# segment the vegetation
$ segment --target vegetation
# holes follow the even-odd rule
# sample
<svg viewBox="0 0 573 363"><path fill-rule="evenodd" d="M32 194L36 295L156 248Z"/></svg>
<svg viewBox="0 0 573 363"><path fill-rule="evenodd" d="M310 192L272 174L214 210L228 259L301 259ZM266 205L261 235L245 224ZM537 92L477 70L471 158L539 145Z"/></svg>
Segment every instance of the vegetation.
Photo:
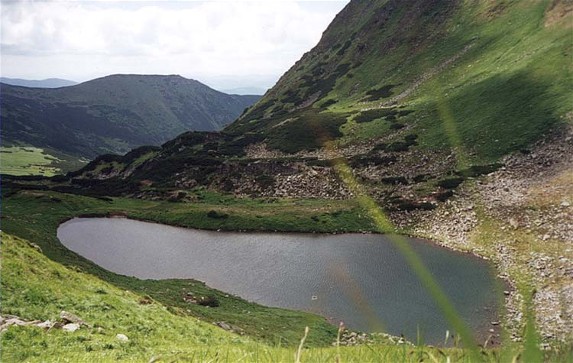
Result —
<svg viewBox="0 0 573 363"><path fill-rule="evenodd" d="M187 130L217 131L235 119L246 107L258 100L259 96L244 96L223 94L195 81L176 76L152 76L114 75L90 81L74 86L54 89L26 88L2 84L2 97L1 102L3 143L30 145L40 148L56 150L66 161L76 161L82 158L92 158L104 153L124 153L136 147L148 144L158 145ZM11 161L15 155L6 154L7 163L18 163L18 159ZM74 170L64 164L64 171Z"/></svg>
<svg viewBox="0 0 573 363"><path fill-rule="evenodd" d="M43 149L31 147L20 147L14 146L12 147L1 147L0 150L2 173L13 175L40 175L51 176L56 174L61 171L51 164L59 160L45 153Z"/></svg>
<svg viewBox="0 0 573 363"><path fill-rule="evenodd" d="M571 120L573 66L569 4L563 1L452 2L445 0L413 0L406 5L399 0L352 1L328 28L319 44L281 78L277 85L222 133L187 132L157 148L141 148L123 157L104 155L82 170L50 179L8 179L3 186L2 222L3 236L3 312L29 319L54 319L60 310L72 310L93 325L72 336L57 330L44 332L34 327L12 327L2 334L3 355L10 360L41 361L53 357L66 361L110 360L291 361L306 326L311 328L301 353L301 361L388 362L433 361L456 362L571 361L571 344L555 345L551 351L540 352L531 314L521 344L505 341L503 348L483 350L466 343L465 349L441 349L419 346L374 344L357 347L327 348L336 338L336 329L314 315L258 306L190 280L146 281L110 273L64 248L55 237L58 224L72 217L120 215L178 226L225 230L322 232L387 231L398 232L378 205L383 202L387 211L406 211L435 208L437 204L416 197L415 193L433 191L434 201L444 201L453 196L455 188L469 179L498 169L500 159L510 152L525 151L551 129ZM212 191L228 188L216 175L226 175L228 182L248 166L264 164L267 172L253 178L258 187L273 186L275 174L288 162L335 169L339 178L357 197L347 201L312 199L238 198ZM485 254L507 244L524 267L534 249L555 248L549 241L541 246L519 229L509 238L499 222L481 217L469 244ZM362 150L346 159L282 154L276 159L247 159L246 147L263 142L271 149L292 154L321 149L326 152L346 147ZM357 179L353 168L400 165L402 169L433 162L448 165L441 171L392 172L370 180ZM230 334L202 322L225 322L241 328L248 337ZM377 202L360 189L369 183L379 185L382 191ZM108 149L127 147L113 138L104 138ZM518 281L526 299L532 295L526 280ZM118 332L131 336L126 345L113 339ZM191 304L181 297L190 292L203 304ZM104 129L95 115L72 111L94 119L93 128ZM150 197L156 200L128 199L125 195ZM55 116L61 116L64 110L51 104ZM431 276L421 274L422 279L431 286ZM131 114L118 110L118 120ZM178 80L166 79L176 89ZM36 243L44 255L33 250ZM483 206L476 201L476 214ZM392 193L402 187L407 193ZM96 112L111 112L104 107Z"/></svg>

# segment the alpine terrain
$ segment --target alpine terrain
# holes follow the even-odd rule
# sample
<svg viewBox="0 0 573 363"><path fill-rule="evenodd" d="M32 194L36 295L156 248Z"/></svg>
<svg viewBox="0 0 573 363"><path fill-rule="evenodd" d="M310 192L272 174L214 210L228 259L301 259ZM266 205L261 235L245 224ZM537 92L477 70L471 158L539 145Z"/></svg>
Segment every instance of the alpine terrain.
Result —
<svg viewBox="0 0 573 363"><path fill-rule="evenodd" d="M1 101L3 146L28 147L29 153L34 148L40 148L53 159L65 161L74 161L81 158L89 160L102 153L124 153L135 147L143 145L158 145L185 131L217 131L235 119L248 106L255 102L261 96L247 96L229 95L216 91L197 81L177 76L125 75L113 75L82 83L74 86L51 89L21 87L1 84ZM9 163L22 154L17 147L4 154ZM64 165L64 169L70 170L71 165Z"/></svg>
<svg viewBox="0 0 573 363"><path fill-rule="evenodd" d="M211 131L225 124L206 120L162 145L136 148L124 155L102 154L79 170L48 179L4 178L3 193L3 312L29 321L57 319L61 310L72 310L90 323L75 335L42 331L32 326L12 328L3 333L3 354L23 360L41 361L44 354L57 354L75 361L105 356L110 360L186 359L204 361L293 361L328 362L463 361L569 361L573 351L573 4L567 0L502 1L400 0L352 0L326 29L319 43L287 71L273 88L221 132ZM424 285L435 292L436 304L444 308L460 340L457 346L443 349L409 345L398 338L373 334L358 339L314 316L260 307L186 280L139 280L110 273L64 248L55 236L59 223L72 217L83 216L122 216L185 227L217 230L254 231L393 233L399 245L402 234L428 238L455 250L468 252L489 260L505 282L502 318L491 322L489 339L478 342L463 330L430 278L421 273ZM194 103L177 90L189 81L169 77L156 80L168 96L128 100L113 96L121 86L111 86L106 96L115 110L125 106L137 115L159 113L163 106L152 102L169 99L177 104L160 123L142 116L137 127L120 122L128 111L115 113L114 134L97 136L108 145L88 152L89 141L79 138L71 151L88 156L114 147L163 142L158 129L181 131L178 116L191 114L184 102ZM8 99L25 99L30 91L39 104L50 103L56 111L60 104L35 90L13 88ZM181 301L186 292L216 298L219 307L204 308ZM70 93L68 108L88 114L77 102L74 87L57 90ZM98 116L110 111L101 105L90 110L95 134ZM117 76L106 81L115 82L146 82L135 77ZM130 335L129 344L117 342L116 333ZM20 105L9 110L16 115L31 112ZM47 134L41 145L58 142ZM116 142L120 132L128 142ZM91 98L105 97L93 91ZM165 338L168 330L176 339Z"/></svg>

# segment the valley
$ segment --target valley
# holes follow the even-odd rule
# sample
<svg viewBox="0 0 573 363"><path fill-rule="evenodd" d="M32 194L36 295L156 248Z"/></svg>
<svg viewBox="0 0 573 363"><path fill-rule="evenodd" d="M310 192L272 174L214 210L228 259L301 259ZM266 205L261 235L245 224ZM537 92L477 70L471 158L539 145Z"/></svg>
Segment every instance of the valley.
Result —
<svg viewBox="0 0 573 363"><path fill-rule="evenodd" d="M123 154L136 147L146 145L158 145L185 131L192 130L218 131L237 117L243 110L261 97L229 95L216 91L197 81L174 75L167 76L149 75L111 75L72 86L53 88L34 88L0 84L3 146L42 148L46 154L63 162L51 164L61 173L75 170L100 154L111 153ZM8 154L3 157L10 164L14 158Z"/></svg>
<svg viewBox="0 0 573 363"><path fill-rule="evenodd" d="M146 361L160 355L169 360L260 361L290 361L300 342L295 361L344 362L484 361L567 362L573 354L573 206L573 61L573 6L567 1L445 1L353 0L334 18L317 45L294 64L269 91L218 132L211 129L183 130L150 146L129 145L114 139L104 147L89 151L90 163L62 175L25 177L2 175L3 312L29 320L55 319L60 310L72 310L95 323L75 336L55 333L55 339L33 327L16 327L3 333L3 351L19 360L42 361L40 342L55 355L63 345L75 348L63 359L85 361L105 355L109 361L134 359ZM222 291L188 279L147 280L121 275L126 271L109 271L63 246L56 233L61 223L78 218L118 217L209 231L201 233L248 232L265 236L281 232L333 234L333 240L355 232L362 238L388 237L425 290L450 327L443 345L456 333L449 347L433 348L408 335L410 343L387 334L343 332L319 315L261 306ZM432 257L420 258L407 242L409 238L425 238L453 250L479 256L495 266L495 275L504 281L501 315L485 319L483 331L467 325L428 266L436 262ZM66 276L76 285L66 291L59 279L49 279L44 289L38 279L40 275ZM123 329L137 338L120 344L113 337ZM162 320L156 328L146 310L161 310ZM352 335L357 346L341 347L340 337ZM169 88L177 88L181 80L165 75ZM168 330L181 332L173 343L164 338ZM139 105L152 113L156 108L149 99ZM143 315L139 324L125 317ZM446 274L462 275L439 264ZM190 335L190 346L178 340ZM82 293L82 283L91 288Z"/></svg>

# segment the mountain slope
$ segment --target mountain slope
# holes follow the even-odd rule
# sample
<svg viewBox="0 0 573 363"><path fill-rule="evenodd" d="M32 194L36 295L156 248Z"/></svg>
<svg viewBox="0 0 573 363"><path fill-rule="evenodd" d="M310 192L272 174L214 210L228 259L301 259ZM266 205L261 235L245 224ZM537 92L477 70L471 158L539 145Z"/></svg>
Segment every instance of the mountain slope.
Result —
<svg viewBox="0 0 573 363"><path fill-rule="evenodd" d="M250 197L259 197L262 204L288 203L305 205L307 199L318 199L322 203L358 204L357 192L372 198L369 209L359 206L350 211L324 212L317 208L315 218L304 218L305 230L338 232L343 231L388 231L377 225L364 229L354 222L376 210L392 221L390 230L435 238L447 246L489 257L516 290L505 293L509 312L502 324L515 340L523 338L524 317L534 312L545 344L560 341L572 344L573 326L561 302L572 300L571 187L573 104L571 89L573 82L573 5L568 1L448 1L442 0L376 1L354 0L341 12L325 32L320 43L293 66L262 99L222 132L187 132L159 147L142 147L122 156L104 154L79 171L43 183L40 188L95 196L118 195L150 200L169 200L184 210L214 191L221 210L229 212L227 198L244 207L256 219L284 222L289 231L292 226L281 212L262 217L248 202ZM236 229L240 214L216 219L218 229ZM18 179L8 186L16 190L36 187ZM200 223L188 213L180 218Z"/></svg>
<svg viewBox="0 0 573 363"><path fill-rule="evenodd" d="M71 155L91 158L106 152L123 153L134 147L149 144L157 145L185 131L192 130L212 131L220 129L234 119L249 105L257 100L259 96L247 96L227 95L209 88L197 81L175 76L114 75L94 80L70 87L53 89L25 88L1 84L2 135L4 144L20 144L52 149Z"/></svg>
<svg viewBox="0 0 573 363"><path fill-rule="evenodd" d="M120 178L133 181L150 180L163 188L191 187L201 185L238 194L300 197L317 195L312 186L320 185L320 195L345 199L351 195L336 176L332 164L341 157L345 158L355 174L381 204L390 209L430 208L452 195L451 190L465 179L488 173L500 167L499 162L503 156L516 151L527 152L532 144L553 128L558 129L571 122L573 99L569 88L573 81L572 5L562 1L455 2L442 0L380 1L357 0L350 3L329 26L318 45L293 66L263 98L220 134L187 133L163 145L161 149L132 165L133 157L115 161L117 169L106 158L100 159L104 166L93 164L73 175L90 178L100 170L108 171L97 179ZM312 181L314 173L329 177L318 182ZM243 157L243 162L229 162Z"/></svg>
<svg viewBox="0 0 573 363"><path fill-rule="evenodd" d="M297 151L317 147L311 143L288 149L279 139L300 123L300 130L308 129L308 121L297 121L278 126L284 120L308 108L322 110L324 115L353 112L340 131L343 143L403 133L407 130L419 136L418 144L435 149L452 146L453 141L475 162L492 161L509 152L525 147L537 139L571 109L572 62L571 3L562 1L501 2L483 1L471 3L434 0L430 1L409 1L406 7L402 1L355 1L339 14L326 31L320 43L291 68L258 104L226 130L238 134L252 129L261 134L276 148L286 151ZM382 108L390 110L393 105L410 111L384 118L383 112L364 113L359 119L359 111Z"/></svg>

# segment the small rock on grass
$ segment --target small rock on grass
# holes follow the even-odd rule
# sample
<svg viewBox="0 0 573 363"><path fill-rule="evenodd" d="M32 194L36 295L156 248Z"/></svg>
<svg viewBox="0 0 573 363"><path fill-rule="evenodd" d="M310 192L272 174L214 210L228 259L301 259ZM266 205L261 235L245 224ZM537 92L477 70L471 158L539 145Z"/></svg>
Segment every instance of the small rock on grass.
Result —
<svg viewBox="0 0 573 363"><path fill-rule="evenodd" d="M70 323L63 326L62 329L63 330L67 332L74 332L79 329L80 329L80 324L74 323Z"/></svg>
<svg viewBox="0 0 573 363"><path fill-rule="evenodd" d="M128 342L129 340L129 338L125 335L120 333L116 335L116 339L121 342Z"/></svg>

